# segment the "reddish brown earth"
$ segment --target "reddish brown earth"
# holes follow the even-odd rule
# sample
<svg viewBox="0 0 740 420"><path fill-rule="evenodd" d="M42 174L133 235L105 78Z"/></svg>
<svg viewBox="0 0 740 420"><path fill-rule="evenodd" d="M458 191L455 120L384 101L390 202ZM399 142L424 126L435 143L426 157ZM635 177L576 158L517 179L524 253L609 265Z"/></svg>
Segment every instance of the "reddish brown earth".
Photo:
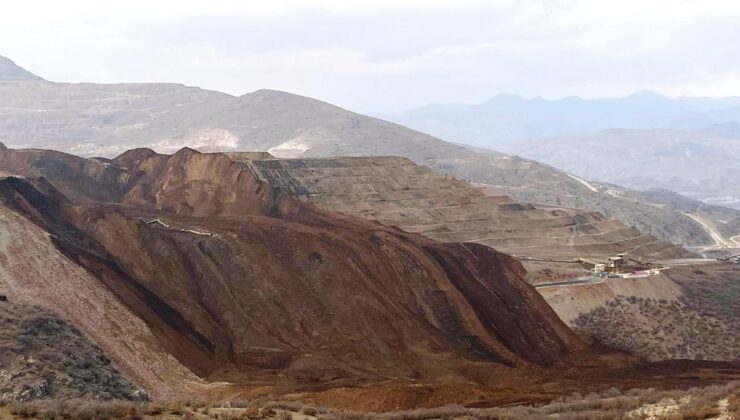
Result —
<svg viewBox="0 0 740 420"><path fill-rule="evenodd" d="M456 371L467 365L488 361L495 368L555 363L566 354L587 349L522 278L523 268L514 259L479 245L441 244L374 223L317 210L312 206L279 194L255 178L242 164L219 154L202 154L187 149L168 157L135 150L93 171L71 159L58 161L55 153L45 163L38 152L16 152L34 165L35 174L48 177L31 182L13 177L0 181L3 204L37 223L54 236L57 246L70 258L93 273L155 331L166 349L197 375L215 380L316 383L403 378L465 377ZM115 197L110 202L73 204L61 194L77 197ZM115 171L124 183L112 183L108 171ZM5 161L22 161L6 151ZM27 167L7 165L4 170L9 172ZM68 180L81 179L82 189ZM158 217L164 224L145 223ZM59 171L66 182L56 181ZM57 192L46 180L61 187ZM90 190L86 182L99 184ZM69 168L83 171L75 176Z"/></svg>
<svg viewBox="0 0 740 420"><path fill-rule="evenodd" d="M534 289L524 281L524 268L515 259L478 244L441 243L376 223L325 211L281 193L257 179L248 166L223 154L204 154L185 149L169 157L143 149L130 151L113 160L86 160L53 152L0 150L0 171L17 175L0 180L0 206L19 214L48 233L57 249L69 260L86 270L112 296L92 299L81 289L56 302L52 289L41 304L73 319L82 332L95 340L123 372L161 399L205 394L220 398L301 391L300 399L368 409L388 409L471 401L465 390L481 390L481 405L502 404L523 398L542 399L583 387L584 383L596 388L612 380L643 375L632 357L590 349L558 317ZM104 308L121 304L152 333L135 335L124 328L100 329L98 321L76 308L93 303ZM132 355L146 350L147 354L170 354L172 362L158 360L151 376ZM50 272L46 288L64 288L65 276ZM379 397L379 393L398 395L399 401ZM192 380L186 370L205 380ZM718 380L713 370L705 380ZM419 397L419 388L432 390ZM12 286L13 278L0 279Z"/></svg>

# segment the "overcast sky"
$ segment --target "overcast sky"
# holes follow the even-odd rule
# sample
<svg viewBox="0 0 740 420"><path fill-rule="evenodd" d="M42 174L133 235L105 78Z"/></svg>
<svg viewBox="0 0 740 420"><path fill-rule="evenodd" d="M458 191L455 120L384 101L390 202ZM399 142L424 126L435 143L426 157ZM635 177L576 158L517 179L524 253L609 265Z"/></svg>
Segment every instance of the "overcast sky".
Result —
<svg viewBox="0 0 740 420"><path fill-rule="evenodd" d="M595 1L541 1L337 0L317 1L159 0L93 1L81 0L47 1L22 0L3 4L0 16L0 53L40 76L55 81L126 82L179 82L238 95L261 88L281 89L322 99L362 112L391 113L427 103L480 102L500 92L551 98L573 95L588 97L625 95L640 89L654 89L670 96L689 95L727 96L740 94L740 1Z"/></svg>

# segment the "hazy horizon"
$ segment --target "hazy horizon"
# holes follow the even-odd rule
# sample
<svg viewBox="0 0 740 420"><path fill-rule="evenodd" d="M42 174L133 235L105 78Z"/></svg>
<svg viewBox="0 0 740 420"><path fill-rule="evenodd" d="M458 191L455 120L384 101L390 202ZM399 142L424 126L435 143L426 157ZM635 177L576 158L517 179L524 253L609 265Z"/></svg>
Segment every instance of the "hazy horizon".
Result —
<svg viewBox="0 0 740 420"><path fill-rule="evenodd" d="M330 0L307 2L286 0L269 3L227 0L207 2L139 1L103 5L87 0L75 0L63 3L32 1L6 6L0 19L0 53L41 77L58 82L175 82L238 95L264 88L282 90L313 97L365 113L390 114L431 103L479 103L502 92L551 99L572 96L588 98L625 96L647 88L670 97L687 96L722 97L740 95L740 57L732 46L739 42L740 4L732 2L708 2L630 1L626 2L548 1L519 2L509 1L379 1L371 5Z"/></svg>
<svg viewBox="0 0 740 420"><path fill-rule="evenodd" d="M673 100L680 99L698 99L696 98L718 99L740 97L740 95L676 95L672 96L659 91L645 88L646 89L639 89L629 93L619 95L607 96L598 95L594 96L576 95L570 95L546 97L540 96L528 96L513 92L494 92L481 100L474 102L453 102L435 101L427 103L420 103L398 111L403 112L426 106L447 105L473 106L478 105L499 97L510 97L519 99L525 101L535 101L539 100L547 102L556 102L571 99L582 100L621 99L643 94L649 95L653 95ZM280 89L274 89L263 87L250 91L238 93L233 93L198 85L191 85L179 82L164 81L146 82L134 82L125 80L110 82L69 81L51 80L25 67L0 51L0 57L8 58L20 67L49 82L64 83L99 83L103 84L132 83L171 83L182 84L189 87L193 87L225 93L234 96L241 96L261 90L274 90L297 94L298 93ZM329 102L330 100L317 97L311 98ZM373 113L377 115L385 115L381 113Z"/></svg>

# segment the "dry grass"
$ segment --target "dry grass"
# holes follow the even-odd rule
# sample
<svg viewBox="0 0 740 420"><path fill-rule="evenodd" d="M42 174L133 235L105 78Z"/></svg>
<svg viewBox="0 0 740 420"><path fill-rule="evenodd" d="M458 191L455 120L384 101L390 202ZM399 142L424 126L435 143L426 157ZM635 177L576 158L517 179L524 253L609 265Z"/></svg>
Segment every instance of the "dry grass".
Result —
<svg viewBox="0 0 740 420"><path fill-rule="evenodd" d="M0 370L7 373L0 376L0 394L13 400L26 401L57 398L62 399L74 398L97 399L147 399L143 393L137 392L133 384L118 373L101 349L86 339L74 325L54 314L37 307L3 301L0 305Z"/></svg>
<svg viewBox="0 0 740 420"><path fill-rule="evenodd" d="M383 413L366 413L338 410L322 407L310 407L297 402L272 401L264 406L277 410L314 415L323 420L415 420L463 418L488 420L539 419L553 419L575 420L640 418L639 409L649 404L656 404L668 401L679 401L683 398L687 403L683 405L677 403L675 411L669 414L670 419L699 419L708 418L720 414L718 401L724 398L729 398L728 411L737 410L740 400L737 396L740 391L740 381L727 384L682 390L635 389L625 392L613 388L600 393L591 393L587 395L574 394L566 398L561 398L542 405L480 409L452 406Z"/></svg>
<svg viewBox="0 0 740 420"><path fill-rule="evenodd" d="M581 315L573 321L574 330L581 336L591 337L610 347L632 352L649 360L683 359L706 360L737 360L740 355L740 331L737 326L740 321L740 310L734 307L728 307L714 295L707 295L705 289L696 288L682 296L680 301L672 301L620 296L601 307Z"/></svg>
<svg viewBox="0 0 740 420"><path fill-rule="evenodd" d="M624 392L615 388L586 395L575 394L540 405L479 409L454 405L442 407L383 413L367 413L312 406L296 401L270 401L262 400L229 402L217 405L207 405L202 402L187 402L172 404L139 404L127 401L51 400L9 404L10 412L21 418L64 419L142 419L146 417L166 415L184 418L209 418L229 420L244 419L273 419L286 420L316 418L320 420L400 420L455 419L460 418L490 420L536 419L552 419L575 420L645 418L644 409L654 405L667 407L659 417L672 420L706 419L715 417L723 413L720 401L726 400L726 413L737 416L740 411L740 380L726 384L680 390L635 389Z"/></svg>
<svg viewBox="0 0 740 420"><path fill-rule="evenodd" d="M736 392L736 393L728 398L728 403L727 410L729 414L733 415L733 418L740 419L740 392Z"/></svg>
<svg viewBox="0 0 740 420"><path fill-rule="evenodd" d="M582 336L591 337L610 347L628 351L650 360L687 359L698 360L717 360L734 361L740 359L740 284L737 280L740 272L733 264L706 265L699 269L688 267L676 267L663 273L672 281L681 287L683 293L675 300L661 300L632 296L620 296L598 308L582 314L572 322L573 329Z"/></svg>
<svg viewBox="0 0 740 420"><path fill-rule="evenodd" d="M59 419L79 419L83 420L90 419L113 419L124 418L139 419L143 418L144 410L139 406L133 403L125 401L107 401L109 402L72 399L66 400L41 400L30 402L18 403L14 403L9 406L11 413L19 417L24 418Z"/></svg>
<svg viewBox="0 0 740 420"><path fill-rule="evenodd" d="M78 399L58 399L54 400L39 400L28 402L17 402L5 403L11 413L20 418L61 419L97 420L102 419L142 419L148 416L170 415L179 416L185 416L202 403L193 403L189 402L161 404L157 403L139 403L122 400L105 401Z"/></svg>

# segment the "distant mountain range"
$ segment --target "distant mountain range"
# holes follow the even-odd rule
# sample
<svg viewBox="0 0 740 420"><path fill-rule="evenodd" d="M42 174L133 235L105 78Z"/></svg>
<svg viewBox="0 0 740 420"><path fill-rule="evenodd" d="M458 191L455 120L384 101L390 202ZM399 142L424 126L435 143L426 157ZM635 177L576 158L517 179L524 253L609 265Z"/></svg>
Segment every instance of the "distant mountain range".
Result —
<svg viewBox="0 0 740 420"><path fill-rule="evenodd" d="M456 104L422 106L388 118L398 123L439 137L446 140L483 147L498 148L514 141L545 137L568 136L573 134L617 128L634 129L670 128L679 130L700 131L713 135L732 136L740 135L740 97L715 98L697 97L684 97L672 99L651 91L640 91L629 96L620 98L584 99L575 96L551 101L541 98L525 99L515 95L498 95L483 103L469 106Z"/></svg>
<svg viewBox="0 0 740 420"><path fill-rule="evenodd" d="M358 114L318 100L273 90L262 90L237 97L218 92L175 84L79 84L50 82L37 77L23 76L25 71L14 70L3 75L7 80L13 74L21 74L16 79L0 82L0 141L14 148L48 148L85 156L113 157L128 149L146 146L160 152L171 153L185 146L204 151L267 151L278 157L372 156L385 155L405 156L417 163L454 176L493 188L522 201L599 211L664 240L678 244L695 246L713 243L704 228L691 219L669 207L641 205L606 193L607 188L594 190L553 167L499 153L474 150L387 121Z"/></svg>
<svg viewBox="0 0 740 420"><path fill-rule="evenodd" d="M512 95L499 95L479 105L427 105L390 118L399 123L450 141L499 150L536 160L587 179L617 184L636 189L667 188L709 203L740 208L740 140L740 97L713 98L699 97L669 98L651 91L642 91L622 98L586 99L571 97L557 100L527 99Z"/></svg>
<svg viewBox="0 0 740 420"><path fill-rule="evenodd" d="M669 189L711 204L723 205L740 209L740 140L720 137L710 134L663 129L625 130L620 128L583 134L514 143L508 145L504 150L543 162L590 180L608 182L639 190L658 188Z"/></svg>

